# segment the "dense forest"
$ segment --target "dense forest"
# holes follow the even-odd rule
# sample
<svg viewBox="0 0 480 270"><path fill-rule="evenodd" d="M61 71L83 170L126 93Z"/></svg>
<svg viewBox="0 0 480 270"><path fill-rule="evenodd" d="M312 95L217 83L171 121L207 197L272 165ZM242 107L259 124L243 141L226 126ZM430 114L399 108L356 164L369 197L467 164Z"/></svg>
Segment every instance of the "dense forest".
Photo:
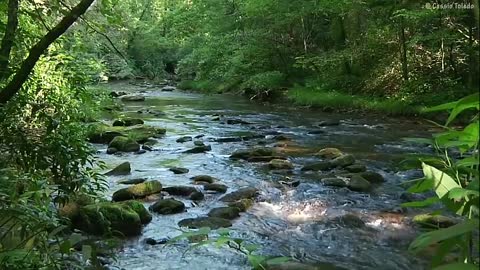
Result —
<svg viewBox="0 0 480 270"><path fill-rule="evenodd" d="M479 269L479 85L480 72L479 1L337 0L2 0L0 10L0 269L233 269Z"/></svg>

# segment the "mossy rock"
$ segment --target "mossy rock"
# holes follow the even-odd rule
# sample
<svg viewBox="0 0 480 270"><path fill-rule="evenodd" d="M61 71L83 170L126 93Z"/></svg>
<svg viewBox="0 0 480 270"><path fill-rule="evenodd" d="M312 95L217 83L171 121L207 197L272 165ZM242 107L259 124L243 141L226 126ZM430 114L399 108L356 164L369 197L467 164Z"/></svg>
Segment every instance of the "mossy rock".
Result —
<svg viewBox="0 0 480 270"><path fill-rule="evenodd" d="M128 137L122 136L117 136L110 142L108 147L110 148L114 148L118 151L125 152L136 152L140 150L140 145L134 140Z"/></svg>
<svg viewBox="0 0 480 270"><path fill-rule="evenodd" d="M208 227L211 229L217 229L222 228L231 227L232 225L231 221L226 219L214 217L200 217L196 218L189 218L181 220L178 224L181 227L187 227L191 229L198 229L204 227Z"/></svg>
<svg viewBox="0 0 480 270"><path fill-rule="evenodd" d="M112 195L112 201L123 201L141 198L148 196L153 194L160 193L162 189L162 184L158 181L149 181L142 183L118 190Z"/></svg>
<svg viewBox="0 0 480 270"><path fill-rule="evenodd" d="M190 200L197 201L203 200L205 196L204 195L203 193L199 191L196 191L192 193L189 198Z"/></svg>
<svg viewBox="0 0 480 270"><path fill-rule="evenodd" d="M281 159L274 159L270 161L268 165L270 169L274 169L281 170L285 169L289 170L294 168L293 164L290 161Z"/></svg>
<svg viewBox="0 0 480 270"><path fill-rule="evenodd" d="M268 156L275 156L276 152L273 148L256 148L254 149L238 150L231 154L230 158L233 159L242 159L247 160L253 158L251 157Z"/></svg>
<svg viewBox="0 0 480 270"><path fill-rule="evenodd" d="M227 202L233 202L238 201L244 199L251 199L255 197L256 197L258 191L256 188L250 187L245 187L247 188L242 188L238 190L225 195L221 198L220 197L220 201Z"/></svg>
<svg viewBox="0 0 480 270"><path fill-rule="evenodd" d="M421 214L419 215L414 216L413 221L415 223L423 227L430 228L436 227L445 228L455 225L458 222L454 219L446 216L441 215Z"/></svg>
<svg viewBox="0 0 480 270"><path fill-rule="evenodd" d="M89 126L90 130L87 135L90 142L95 143L107 144L111 142L115 137L120 136L128 137L134 140L139 143L143 143L147 142L151 138L158 138L162 136L166 133L166 129L153 127L144 125L127 127L121 126L109 126L103 123L96 123Z"/></svg>
<svg viewBox="0 0 480 270"><path fill-rule="evenodd" d="M227 191L228 187L226 185L217 183L210 183L203 185L204 189L204 190L213 191L220 193L225 193Z"/></svg>
<svg viewBox="0 0 480 270"><path fill-rule="evenodd" d="M369 191L371 188L371 184L365 179L359 175L353 175L349 180L347 183L347 187L351 190L355 191L364 192Z"/></svg>
<svg viewBox="0 0 480 270"><path fill-rule="evenodd" d="M366 166L362 164L355 164L347 166L344 169L349 172L352 173L358 173L365 172L366 170Z"/></svg>
<svg viewBox="0 0 480 270"><path fill-rule="evenodd" d="M194 183L213 183L217 181L218 181L218 179L208 175L198 175L191 178L192 179Z"/></svg>
<svg viewBox="0 0 480 270"><path fill-rule="evenodd" d="M385 182L385 181L384 177L380 174L375 172L367 171L360 173L359 175L368 181L373 184L376 184Z"/></svg>
<svg viewBox="0 0 480 270"><path fill-rule="evenodd" d="M194 187L188 186L169 186L171 187L166 187L162 189L164 191L171 195L182 196L190 196L192 193L197 191L198 190Z"/></svg>
<svg viewBox="0 0 480 270"><path fill-rule="evenodd" d="M208 214L208 216L212 217L216 217L230 220L234 219L238 217L239 217L240 210L236 207L219 207L211 210Z"/></svg>
<svg viewBox="0 0 480 270"><path fill-rule="evenodd" d="M344 179L335 177L326 177L328 178L324 178L320 181L326 186L344 187L347 187L347 183Z"/></svg>
<svg viewBox="0 0 480 270"><path fill-rule="evenodd" d="M120 202L128 206L134 210L139 216L142 224L147 224L151 222L152 218L152 216L144 206L141 202L133 200L129 200L129 201Z"/></svg>
<svg viewBox="0 0 480 270"><path fill-rule="evenodd" d="M240 212L244 212L248 210L252 205L253 207L254 201L251 199L242 199L240 200L228 203L228 206L233 207L234 207L238 208Z"/></svg>
<svg viewBox="0 0 480 270"><path fill-rule="evenodd" d="M354 164L355 162L355 158L352 156L354 155L346 154L336 158L331 161L332 164L338 167L346 167Z"/></svg>
<svg viewBox="0 0 480 270"><path fill-rule="evenodd" d="M105 175L109 176L126 175L130 174L131 170L131 166L129 162L123 162L110 171L105 174Z"/></svg>
<svg viewBox="0 0 480 270"><path fill-rule="evenodd" d="M90 234L98 235L111 234L125 236L136 236L141 234L142 224L147 224L150 220L146 214L148 211L143 206L143 205L130 202L126 203L103 202L101 203L93 204L82 207L78 216L73 222L74 227Z"/></svg>
<svg viewBox="0 0 480 270"><path fill-rule="evenodd" d="M334 159L343 155L345 154L337 148L325 148L323 149L322 149L314 155L327 159Z"/></svg>
<svg viewBox="0 0 480 270"><path fill-rule="evenodd" d="M184 153L196 154L211 151L211 149L212 149L210 145L203 145L201 146L196 146L183 152Z"/></svg>
<svg viewBox="0 0 480 270"><path fill-rule="evenodd" d="M140 125L144 124L144 121L142 119L136 118L124 118L122 119L118 119L113 122L112 126L129 126Z"/></svg>
<svg viewBox="0 0 480 270"><path fill-rule="evenodd" d="M180 213L185 211L185 206L183 202L172 199L163 199L156 202L152 205L150 206L150 210L156 213L165 215L168 214L173 214Z"/></svg>

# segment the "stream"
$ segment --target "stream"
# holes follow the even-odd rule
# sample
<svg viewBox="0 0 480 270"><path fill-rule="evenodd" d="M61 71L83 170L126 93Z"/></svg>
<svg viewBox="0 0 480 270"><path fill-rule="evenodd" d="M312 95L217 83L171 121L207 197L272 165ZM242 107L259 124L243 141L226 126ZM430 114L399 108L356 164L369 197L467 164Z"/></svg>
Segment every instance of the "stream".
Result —
<svg viewBox="0 0 480 270"><path fill-rule="evenodd" d="M425 261L409 253L406 248L417 232L410 220L414 213L402 211L399 205L403 202L400 196L405 190L399 184L408 179L417 178L421 173L416 170L400 170L399 163L406 154L432 151L427 147L411 144L401 140L406 137L430 137L431 131L417 121L411 120L349 114L326 113L298 108L284 104L262 104L234 95L206 95L182 91L162 92L160 88L137 86L125 83L109 84L109 89L143 95L147 99L142 102L125 102L122 115L144 119L145 125L166 128L167 132L150 151L140 155L129 153L106 155L106 145L97 145L100 159L111 167L128 160L132 166L131 176L108 176L109 196L115 191L126 186L117 182L124 179L144 178L160 181L164 187L182 185L193 186L191 177L198 175L209 175L217 178L228 187L228 193L243 187L255 187L260 191L254 205L233 222L231 234L261 246L259 253L274 256L288 256L299 262L325 264L320 269L402 269L407 270L426 269ZM168 215L153 214L153 221L145 226L141 237L125 240L111 269L141 270L154 269L250 269L246 256L228 247L203 246L192 250L187 240L169 245L149 245L144 242L146 238L162 239L175 237L181 233L177 224L182 219L204 216L213 208L226 205L218 199L223 195L205 192L205 199L195 205L189 198L173 196L186 204L187 210L183 213ZM368 193L351 191L346 188L323 186L318 177L326 172L301 172L302 165L318 160L313 154L326 147L335 147L354 156L371 171L380 173L387 181ZM292 171L270 170L264 164L229 159L229 155L236 150L259 147L275 147L295 165ZM193 142L177 143L177 139L183 136L196 136L213 149L205 153L191 154L182 152L193 147ZM364 222L364 226L344 226L337 217L352 213ZM242 137L252 139L232 142L215 142L215 138ZM249 124L229 124L217 119L218 115L223 119L241 119ZM173 166L190 169L187 174L175 174L168 169ZM319 127L318 122L338 120L341 124ZM301 182L295 187L278 184L285 180ZM141 115L138 110L148 110L162 113ZM290 139L286 141L278 141L273 137L280 134ZM155 201L145 200L145 207L149 206Z"/></svg>

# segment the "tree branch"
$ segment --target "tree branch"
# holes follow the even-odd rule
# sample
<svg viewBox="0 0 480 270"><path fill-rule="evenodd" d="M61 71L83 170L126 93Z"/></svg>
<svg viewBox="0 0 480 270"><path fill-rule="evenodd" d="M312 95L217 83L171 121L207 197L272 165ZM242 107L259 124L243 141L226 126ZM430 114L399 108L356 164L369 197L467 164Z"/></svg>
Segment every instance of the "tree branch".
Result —
<svg viewBox="0 0 480 270"><path fill-rule="evenodd" d="M8 19L4 36L1 43L0 52L0 81L7 77L8 73L9 65L10 54L14 43L15 34L18 27L18 14L19 0L10 0L8 4Z"/></svg>
<svg viewBox="0 0 480 270"><path fill-rule="evenodd" d="M29 55L22 63L18 71L11 80L0 93L0 104L4 104L14 97L28 78L35 65L41 56L48 48L51 44L67 31L70 26L82 15L85 13L95 0L82 0L51 30L29 50ZM15 1L17 0L10 0Z"/></svg>

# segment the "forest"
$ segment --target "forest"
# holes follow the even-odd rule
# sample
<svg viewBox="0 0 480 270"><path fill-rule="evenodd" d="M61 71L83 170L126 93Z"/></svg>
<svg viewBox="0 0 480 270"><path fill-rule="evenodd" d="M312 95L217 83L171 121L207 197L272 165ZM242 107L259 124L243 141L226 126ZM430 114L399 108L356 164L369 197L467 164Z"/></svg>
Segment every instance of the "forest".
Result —
<svg viewBox="0 0 480 270"><path fill-rule="evenodd" d="M0 5L0 270L77 269L145 270L154 269L371 270L469 270L480 269L479 210L480 193L479 152L479 83L480 73L479 0L117 0L1 0Z"/></svg>

